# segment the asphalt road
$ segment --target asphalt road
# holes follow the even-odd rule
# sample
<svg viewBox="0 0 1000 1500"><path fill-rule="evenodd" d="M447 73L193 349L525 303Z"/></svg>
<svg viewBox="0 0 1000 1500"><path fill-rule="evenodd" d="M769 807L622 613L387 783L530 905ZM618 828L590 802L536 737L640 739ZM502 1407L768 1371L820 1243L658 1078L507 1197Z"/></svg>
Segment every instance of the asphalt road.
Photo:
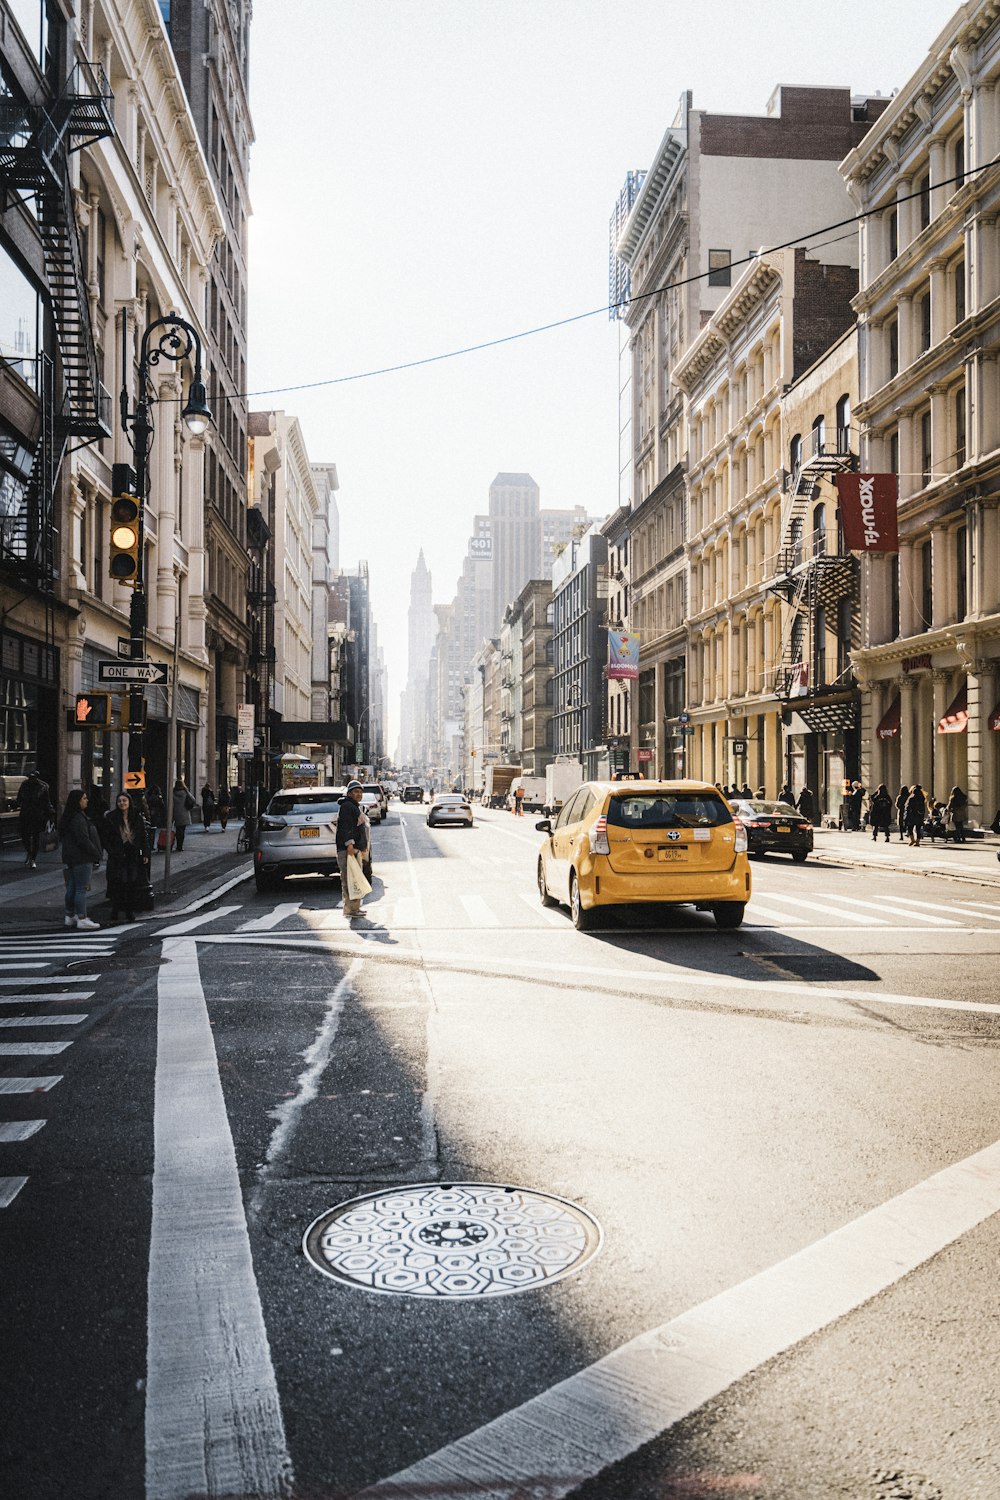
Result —
<svg viewBox="0 0 1000 1500"><path fill-rule="evenodd" d="M0 1231L4 1341L0 1481L11 1496L167 1500L213 1497L586 1496L587 1500L738 1496L745 1500L996 1500L1000 1485L995 1402L1000 1181L1000 1100L995 1081L1000 1019L1000 900L984 885L772 858L754 863L755 896L743 929L719 934L708 914L628 914L587 935L537 901L533 819L483 812L474 829L427 829L421 808L396 805L375 836L376 883L362 924L344 921L337 882L300 879L260 898L247 882L200 909L123 932L0 939ZM404 1202L435 1205L421 1244L455 1235L454 1295L403 1295L325 1276L302 1252L306 1229L337 1204L431 1184ZM464 1268L491 1240L455 1184L509 1186L531 1285L502 1296L465 1296ZM586 1263L559 1278L559 1237L575 1244L569 1204L593 1219ZM372 1259L399 1247L385 1220L347 1274L371 1277Z"/></svg>

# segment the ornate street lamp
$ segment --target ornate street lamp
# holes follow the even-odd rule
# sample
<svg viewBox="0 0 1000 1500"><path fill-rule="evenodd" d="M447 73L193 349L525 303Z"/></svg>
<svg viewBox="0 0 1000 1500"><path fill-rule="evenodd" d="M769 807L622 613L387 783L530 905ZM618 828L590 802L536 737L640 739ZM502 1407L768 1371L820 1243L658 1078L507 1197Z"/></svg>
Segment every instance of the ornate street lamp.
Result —
<svg viewBox="0 0 1000 1500"><path fill-rule="evenodd" d="M173 312L149 323L141 339L135 410L129 413L129 399L124 373L128 366L127 317L122 313L122 359L123 381L120 397L121 429L131 441L133 455L132 492L138 501L136 563L130 580L133 590L130 612L130 653L133 660L144 660L147 613L144 580L144 510L149 488L149 460L154 432L150 409L158 398L150 385L150 370L166 360L177 366L193 357L193 373L181 417L191 434L200 437L213 421L202 376L202 345L195 327ZM129 687L129 713L128 772L140 773L143 767L144 684L136 683Z"/></svg>

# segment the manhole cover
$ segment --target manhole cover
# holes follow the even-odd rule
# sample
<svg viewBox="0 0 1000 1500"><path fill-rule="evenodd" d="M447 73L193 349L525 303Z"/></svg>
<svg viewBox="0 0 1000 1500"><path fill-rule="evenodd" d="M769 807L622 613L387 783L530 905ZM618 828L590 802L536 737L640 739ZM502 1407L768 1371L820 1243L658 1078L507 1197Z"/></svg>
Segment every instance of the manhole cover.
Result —
<svg viewBox="0 0 1000 1500"><path fill-rule="evenodd" d="M601 1248L602 1232L598 1222L578 1206L559 1197L522 1188L494 1184L466 1183L449 1185L424 1184L363 1195L324 1212L306 1231L302 1248L314 1267L336 1280L371 1291L429 1298L474 1298L504 1295L547 1285L581 1268Z"/></svg>

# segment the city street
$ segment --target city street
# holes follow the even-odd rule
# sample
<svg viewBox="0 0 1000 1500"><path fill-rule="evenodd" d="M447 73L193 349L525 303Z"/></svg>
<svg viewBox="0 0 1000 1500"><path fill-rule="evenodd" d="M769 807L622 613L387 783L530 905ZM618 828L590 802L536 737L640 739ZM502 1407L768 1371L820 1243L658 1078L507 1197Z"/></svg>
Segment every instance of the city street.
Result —
<svg viewBox="0 0 1000 1500"><path fill-rule="evenodd" d="M754 896L740 931L719 933L709 913L628 910L585 934L537 897L535 818L478 810L474 828L426 828L424 807L397 803L373 834L375 882L361 921L346 921L336 881L296 877L268 895L214 872L219 897L93 934L39 930L27 905L0 928L0 1133L5 1493L41 1500L192 1500L196 1497L585 1497L589 1500L834 1500L994 1500L1000 1489L996 1425L996 1264L1000 1253L999 902L993 849L934 851L887 847L857 836L856 852L883 868L835 863L839 837L800 867L779 856L753 862ZM375 1207L340 1228L308 1230L328 1209L372 1193ZM352 1251L350 1226L374 1218L365 1246Z"/></svg>

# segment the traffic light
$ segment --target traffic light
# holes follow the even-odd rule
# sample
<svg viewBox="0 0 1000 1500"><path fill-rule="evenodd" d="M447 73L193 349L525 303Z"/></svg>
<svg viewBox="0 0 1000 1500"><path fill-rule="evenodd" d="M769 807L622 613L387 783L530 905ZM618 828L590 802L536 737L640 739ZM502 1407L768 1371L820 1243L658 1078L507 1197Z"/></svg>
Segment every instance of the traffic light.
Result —
<svg viewBox="0 0 1000 1500"><path fill-rule="evenodd" d="M141 536L141 501L134 491L135 473L127 464L114 464L112 480L114 493L110 514L109 574L112 579L135 587L139 581Z"/></svg>
<svg viewBox="0 0 1000 1500"><path fill-rule="evenodd" d="M121 726L123 730L140 731L147 727L147 703L141 688L137 691L131 687L122 697Z"/></svg>
<svg viewBox="0 0 1000 1500"><path fill-rule="evenodd" d="M104 691L77 694L75 700L74 725L78 728L106 728L110 725L111 711L110 693Z"/></svg>

